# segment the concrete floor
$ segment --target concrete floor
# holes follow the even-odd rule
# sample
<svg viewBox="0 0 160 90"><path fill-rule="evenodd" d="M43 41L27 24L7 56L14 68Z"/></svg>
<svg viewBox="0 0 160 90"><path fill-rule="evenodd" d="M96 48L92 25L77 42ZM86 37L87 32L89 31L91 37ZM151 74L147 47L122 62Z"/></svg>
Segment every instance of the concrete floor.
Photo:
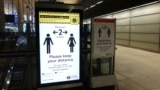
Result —
<svg viewBox="0 0 160 90"><path fill-rule="evenodd" d="M116 53L115 66L115 70L117 81L117 85L118 83L119 90L160 90L160 54L151 52L144 51L142 50L136 49L120 46L116 46L117 48Z"/></svg>

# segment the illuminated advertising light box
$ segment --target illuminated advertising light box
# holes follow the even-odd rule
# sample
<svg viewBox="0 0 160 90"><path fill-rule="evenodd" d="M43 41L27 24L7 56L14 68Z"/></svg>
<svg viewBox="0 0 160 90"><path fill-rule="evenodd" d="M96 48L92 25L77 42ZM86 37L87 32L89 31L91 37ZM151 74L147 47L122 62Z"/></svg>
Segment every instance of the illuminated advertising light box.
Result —
<svg viewBox="0 0 160 90"><path fill-rule="evenodd" d="M38 53L39 59L38 57L39 63L39 81L41 85L46 84L50 84L67 82L78 81L81 79L80 70L80 24L81 26L80 19L80 12L71 12L60 10L61 11L55 10L46 10L48 9L43 10L39 9L37 12L38 20L38 25L37 23L38 29L37 33L38 41Z"/></svg>

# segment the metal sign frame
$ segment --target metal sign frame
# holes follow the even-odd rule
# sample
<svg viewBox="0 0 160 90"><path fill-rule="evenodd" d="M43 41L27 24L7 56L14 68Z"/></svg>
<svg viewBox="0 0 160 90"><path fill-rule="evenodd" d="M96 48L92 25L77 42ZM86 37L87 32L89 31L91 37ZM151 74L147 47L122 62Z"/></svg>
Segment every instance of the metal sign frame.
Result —
<svg viewBox="0 0 160 90"><path fill-rule="evenodd" d="M92 18L91 25L92 25L91 30L92 28L91 43L91 64L90 68L91 72L91 83L90 87L93 88L105 87L106 86L115 85L116 83L114 72L115 62L115 37L116 23L116 19L97 18ZM96 75L91 71L93 71L92 67L96 67L97 72L93 72L97 74ZM102 64L103 66L103 67L108 65L108 69L102 69ZM107 65L104 65L105 64ZM108 72L105 72L106 71Z"/></svg>
<svg viewBox="0 0 160 90"><path fill-rule="evenodd" d="M77 5L63 4L57 4L49 2L36 2L35 5L35 14L36 30L36 44L37 64L37 86L40 87L55 86L63 85L68 84L77 83L82 82L82 66L80 64L82 63L81 56L81 42L80 44L81 40L80 35L82 27L82 23L83 15L82 17L83 9L81 5ZM59 12L74 13L78 13L79 15L79 41L78 39L79 43L78 41L79 45L79 64L78 62L79 66L79 78L78 80L64 81L50 83L46 83L42 84L40 78L41 80L41 72L40 67L41 69L40 62L40 51L41 53L40 48L40 27L39 23L40 23L39 17L39 13L40 11L53 12Z"/></svg>

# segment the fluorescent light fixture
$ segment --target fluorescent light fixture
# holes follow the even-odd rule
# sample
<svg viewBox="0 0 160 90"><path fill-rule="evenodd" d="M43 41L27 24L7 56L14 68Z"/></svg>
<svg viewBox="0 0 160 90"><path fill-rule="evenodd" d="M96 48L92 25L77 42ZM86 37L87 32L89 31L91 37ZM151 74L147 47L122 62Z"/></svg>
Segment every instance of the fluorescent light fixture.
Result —
<svg viewBox="0 0 160 90"><path fill-rule="evenodd" d="M8 74L10 71L11 70L8 70Z"/></svg>
<svg viewBox="0 0 160 90"><path fill-rule="evenodd" d="M10 68L13 69L13 66Z"/></svg>
<svg viewBox="0 0 160 90"><path fill-rule="evenodd" d="M99 4L103 3L103 1L101 1L97 2L97 3L90 6L90 8L92 8ZM85 10L87 10L86 8Z"/></svg>
<svg viewBox="0 0 160 90"><path fill-rule="evenodd" d="M10 83L10 79L9 81L8 79L6 83L9 84Z"/></svg>
<svg viewBox="0 0 160 90"><path fill-rule="evenodd" d="M93 5L91 5L90 8L92 8L96 6L95 4Z"/></svg>
<svg viewBox="0 0 160 90"><path fill-rule="evenodd" d="M85 8L84 11L89 9L90 8Z"/></svg>
<svg viewBox="0 0 160 90"><path fill-rule="evenodd" d="M100 4L104 2L102 1L100 1L95 4Z"/></svg>
<svg viewBox="0 0 160 90"><path fill-rule="evenodd" d="M30 14L29 18L30 22L32 20L32 16Z"/></svg>
<svg viewBox="0 0 160 90"><path fill-rule="evenodd" d="M26 20L27 22L27 15L25 15L23 17L25 22Z"/></svg>

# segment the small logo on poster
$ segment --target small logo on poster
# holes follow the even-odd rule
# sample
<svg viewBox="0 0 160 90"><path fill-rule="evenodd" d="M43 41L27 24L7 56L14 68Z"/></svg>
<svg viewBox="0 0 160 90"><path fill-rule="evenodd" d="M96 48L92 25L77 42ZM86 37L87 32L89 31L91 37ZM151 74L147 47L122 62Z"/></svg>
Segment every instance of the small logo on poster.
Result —
<svg viewBox="0 0 160 90"><path fill-rule="evenodd" d="M67 76L68 81L70 79L72 78L69 76Z"/></svg>
<svg viewBox="0 0 160 90"><path fill-rule="evenodd" d="M71 24L79 24L79 17L71 17Z"/></svg>

